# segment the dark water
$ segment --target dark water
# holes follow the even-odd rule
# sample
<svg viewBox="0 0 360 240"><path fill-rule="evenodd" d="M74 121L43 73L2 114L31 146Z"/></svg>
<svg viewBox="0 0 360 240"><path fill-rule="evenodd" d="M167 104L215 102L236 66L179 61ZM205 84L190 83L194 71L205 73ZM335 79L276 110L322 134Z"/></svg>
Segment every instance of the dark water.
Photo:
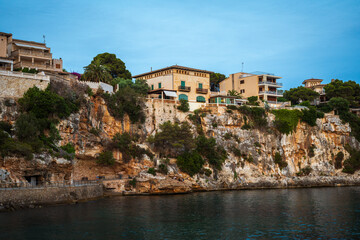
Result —
<svg viewBox="0 0 360 240"><path fill-rule="evenodd" d="M183 195L161 196L119 197L72 205L53 206L40 209L34 209L22 210L14 212L0 213L0 240L7 239L134 239L267 239L271 238L280 239L360 239L360 187L291 189L279 190L258 190L200 193Z"/></svg>

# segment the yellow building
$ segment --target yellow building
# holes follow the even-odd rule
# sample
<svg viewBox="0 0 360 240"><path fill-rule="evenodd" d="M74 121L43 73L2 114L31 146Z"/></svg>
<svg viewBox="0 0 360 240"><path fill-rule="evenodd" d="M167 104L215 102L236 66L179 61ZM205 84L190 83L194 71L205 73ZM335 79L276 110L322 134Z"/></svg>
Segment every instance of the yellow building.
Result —
<svg viewBox="0 0 360 240"><path fill-rule="evenodd" d="M53 59L52 54L49 47L47 47L45 43L41 43L37 42L21 40L12 38L12 34L0 32L0 66L2 69L9 70L9 61L13 62L13 69L24 68L35 69L39 71L56 72L62 72L63 66L62 59Z"/></svg>
<svg viewBox="0 0 360 240"><path fill-rule="evenodd" d="M208 103L210 95L210 74L213 73L209 71L191 68L175 65L168 67L133 76L133 78L138 79L145 79L150 87L150 92L159 92L159 90L169 90L173 92L175 91L177 95L177 100L184 99L188 100L190 102Z"/></svg>
<svg viewBox="0 0 360 240"><path fill-rule="evenodd" d="M277 80L282 78L273 74L260 72L248 73L240 72L238 73L230 74L229 77L220 82L220 91L224 91L227 92L231 90L235 90L241 94L243 98L247 98L253 96L258 96L259 99L267 101L270 103L277 103L277 98L283 96L282 91L277 89L282 87L282 82L281 84Z"/></svg>

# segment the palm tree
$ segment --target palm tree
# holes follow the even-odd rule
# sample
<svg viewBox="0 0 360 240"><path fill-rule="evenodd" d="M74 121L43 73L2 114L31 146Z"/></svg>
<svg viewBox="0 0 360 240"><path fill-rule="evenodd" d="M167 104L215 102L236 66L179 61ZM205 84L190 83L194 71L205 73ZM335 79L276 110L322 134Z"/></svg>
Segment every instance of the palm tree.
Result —
<svg viewBox="0 0 360 240"><path fill-rule="evenodd" d="M101 82L110 83L112 79L112 77L107 67L103 65L101 65L99 61L95 61L95 62L88 65L89 66L84 67L84 71L85 69L83 76L82 76L85 81L97 82Z"/></svg>
<svg viewBox="0 0 360 240"><path fill-rule="evenodd" d="M239 98L242 98L241 94L235 90L229 90L228 93L229 96L235 96Z"/></svg>

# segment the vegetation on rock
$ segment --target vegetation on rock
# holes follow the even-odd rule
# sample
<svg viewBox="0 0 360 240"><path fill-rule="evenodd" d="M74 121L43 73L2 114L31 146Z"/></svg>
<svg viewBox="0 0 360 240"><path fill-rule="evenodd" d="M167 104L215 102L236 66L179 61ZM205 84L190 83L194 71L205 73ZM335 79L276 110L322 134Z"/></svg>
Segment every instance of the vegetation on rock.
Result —
<svg viewBox="0 0 360 240"><path fill-rule="evenodd" d="M97 163L100 164L104 165L108 165L110 166L115 164L115 157L114 159L112 151L104 151L102 152L101 152L97 158Z"/></svg>
<svg viewBox="0 0 360 240"><path fill-rule="evenodd" d="M286 100L291 101L292 105L296 105L300 103L300 100L305 101L310 101L310 102L317 98L319 95L320 94L308 88L302 87L304 86L300 86L296 88L292 88L289 90L285 91L283 95Z"/></svg>
<svg viewBox="0 0 360 240"><path fill-rule="evenodd" d="M180 105L176 108L179 110L183 112L188 112L190 109L188 101L185 99L181 99L180 101Z"/></svg>

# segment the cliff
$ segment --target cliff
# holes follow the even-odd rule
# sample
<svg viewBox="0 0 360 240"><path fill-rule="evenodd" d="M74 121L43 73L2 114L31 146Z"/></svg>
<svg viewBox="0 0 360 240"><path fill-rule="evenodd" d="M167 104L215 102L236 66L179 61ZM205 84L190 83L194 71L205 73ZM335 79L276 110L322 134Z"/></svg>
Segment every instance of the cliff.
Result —
<svg viewBox="0 0 360 240"><path fill-rule="evenodd" d="M343 124L337 115L326 114L324 118L317 120L316 126L312 127L304 123L299 123L295 131L288 135L277 132L272 125L275 115L267 114L269 126L264 128L247 130L241 128L245 125L244 115L237 111L227 111L225 107L210 107L200 117L202 129L207 136L215 138L217 143L226 149L228 156L219 172L206 163L203 168L212 170L210 174L197 174L192 177L180 171L176 164L176 159L163 160L155 151L153 160L146 155L139 159L133 159L125 161L120 151L113 149L113 155L116 160L114 166L105 166L97 163L96 158L103 150L107 149L116 133L122 133L127 132L138 137L137 146L153 151L151 145L146 141L147 137L154 134L159 129L159 125L167 121L176 122L188 121L195 135L197 126L188 118L189 113L179 112L172 102L152 100L146 100L146 119L144 124L132 124L126 115L123 120L117 120L111 116L103 99L98 96L88 98L88 103L79 112L60 122L58 128L62 139L58 145L63 145L69 142L74 143L76 151L75 159L71 161L47 155L36 155L34 160L30 161L18 158L4 157L0 170L1 180L24 181L25 175L46 175L48 180L74 179L75 180L105 178L103 182L105 187L112 193L130 194L149 194L178 193L207 190L275 187L320 186L332 186L338 184L360 184L359 172L352 175L343 173L334 167L335 156L340 152L344 153L346 159L349 155L344 146L348 143L352 148L360 149L360 144L350 134L351 130L348 124ZM13 121L16 115L16 103L2 108L1 119ZM168 166L168 174L158 173L154 175L147 173L150 167L155 168L164 163ZM277 152L281 155L287 166L280 167L274 158ZM234 154L234 147L242 154Z"/></svg>

